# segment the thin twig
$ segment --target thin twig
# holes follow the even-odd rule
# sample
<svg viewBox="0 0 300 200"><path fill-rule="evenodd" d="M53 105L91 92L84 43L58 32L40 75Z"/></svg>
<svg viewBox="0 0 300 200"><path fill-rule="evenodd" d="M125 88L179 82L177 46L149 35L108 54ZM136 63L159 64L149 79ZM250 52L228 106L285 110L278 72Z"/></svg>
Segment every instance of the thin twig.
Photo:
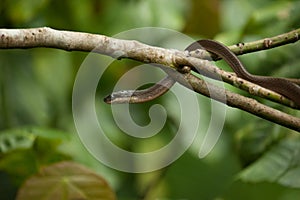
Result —
<svg viewBox="0 0 300 200"><path fill-rule="evenodd" d="M275 36L270 38L266 38L264 39L251 42L244 43L240 43L229 47L235 54L240 55L253 52L257 52L257 51L269 49L288 44L296 42L300 39L299 34L300 34L299 29L295 29L297 30L290 31L290 32Z"/></svg>
<svg viewBox="0 0 300 200"><path fill-rule="evenodd" d="M279 35L272 37L259 40L245 43L240 43L233 45L227 47L236 55L241 55L258 51L270 49L280 46L297 42L300 38L300 29L295 29L295 30ZM222 59L216 55L213 55L207 52L200 53L200 56L198 51L191 54L194 57L203 58L201 59L207 58L211 58L211 57L215 60L217 60Z"/></svg>

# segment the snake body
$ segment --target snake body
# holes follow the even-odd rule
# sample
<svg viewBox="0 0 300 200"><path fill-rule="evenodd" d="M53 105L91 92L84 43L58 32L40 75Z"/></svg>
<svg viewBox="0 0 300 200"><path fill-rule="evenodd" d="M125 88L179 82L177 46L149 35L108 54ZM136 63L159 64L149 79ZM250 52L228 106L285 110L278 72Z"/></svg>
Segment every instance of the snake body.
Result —
<svg viewBox="0 0 300 200"><path fill-rule="evenodd" d="M174 84L176 82L172 77L168 76L158 82L154 85L146 89L140 90L124 90L115 92L111 94L104 98L104 101L109 104L114 103L141 103L149 101L154 99L162 95L168 91Z"/></svg>
<svg viewBox="0 0 300 200"><path fill-rule="evenodd" d="M297 85L283 78L264 76L253 75L248 72L245 68L241 62L233 52L229 48L222 44L218 42L213 40L204 39L195 42L188 46L185 50L190 51L194 51L200 47L209 52L215 54L226 61L236 74L239 77L266 88L276 92L290 99L296 104L300 107L300 87ZM122 103L126 102L133 103L145 102L153 99L163 94L169 90L169 89L175 82L169 75L153 86L149 88L144 90L140 90L132 91L133 90L115 92L110 95L103 100L107 103Z"/></svg>

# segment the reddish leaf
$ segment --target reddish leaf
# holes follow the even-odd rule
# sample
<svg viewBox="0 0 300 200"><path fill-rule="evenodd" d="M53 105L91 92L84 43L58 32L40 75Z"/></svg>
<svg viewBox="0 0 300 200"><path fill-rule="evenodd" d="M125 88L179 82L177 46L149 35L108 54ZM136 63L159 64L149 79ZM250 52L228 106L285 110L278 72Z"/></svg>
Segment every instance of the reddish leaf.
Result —
<svg viewBox="0 0 300 200"><path fill-rule="evenodd" d="M115 200L115 195L114 193L103 178L97 174L82 166L71 162L61 162L56 164L51 165L44 168L38 173L27 180L20 189L17 196L17 200L34 200L39 199L48 200L52 199L69 200L99 200L103 199L108 200Z"/></svg>

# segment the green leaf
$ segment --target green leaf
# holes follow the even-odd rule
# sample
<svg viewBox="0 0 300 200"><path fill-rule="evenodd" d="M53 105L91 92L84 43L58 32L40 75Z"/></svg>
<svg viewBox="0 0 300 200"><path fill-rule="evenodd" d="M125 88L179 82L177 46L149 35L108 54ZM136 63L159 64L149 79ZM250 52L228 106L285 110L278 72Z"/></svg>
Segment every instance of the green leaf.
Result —
<svg viewBox="0 0 300 200"><path fill-rule="evenodd" d="M35 136L29 134L22 130L16 130L12 131L8 131L1 133L0 134L0 153L6 153L13 150L23 148L30 148L32 145L35 138Z"/></svg>
<svg viewBox="0 0 300 200"><path fill-rule="evenodd" d="M281 177L278 181L280 184L292 187L300 188L300 178L299 180L300 174L300 166L295 167L297 168L291 169Z"/></svg>
<svg viewBox="0 0 300 200"><path fill-rule="evenodd" d="M18 128L4 131L0 132L0 153L5 153L18 149L26 149L31 148L38 138L39 139L44 139L54 144L58 144L63 141L65 141L69 139L69 135L67 133L60 131L52 129L35 127L27 127L23 128Z"/></svg>
<svg viewBox="0 0 300 200"><path fill-rule="evenodd" d="M27 180L18 192L16 200L49 199L60 199L64 200L71 199L86 199L91 200L95 199L99 200L103 199L107 200L116 199L114 193L111 189L107 183L102 177L86 168L83 166L70 162L61 162L56 164L51 165L44 168L38 173Z"/></svg>
<svg viewBox="0 0 300 200"><path fill-rule="evenodd" d="M250 164L260 157L271 145L277 141L282 137L283 137L279 130L278 126L275 126L271 124L261 123L257 123L257 121L254 121L254 122L246 126L239 130L235 136L235 141L238 152L239 157L244 167Z"/></svg>
<svg viewBox="0 0 300 200"><path fill-rule="evenodd" d="M245 182L249 182L256 183L265 181L277 183L282 185L296 188L300 188L300 183L299 179L300 171L300 138L296 136L291 136L281 141L276 145L272 147L272 148L253 164L248 167L240 173L239 178Z"/></svg>

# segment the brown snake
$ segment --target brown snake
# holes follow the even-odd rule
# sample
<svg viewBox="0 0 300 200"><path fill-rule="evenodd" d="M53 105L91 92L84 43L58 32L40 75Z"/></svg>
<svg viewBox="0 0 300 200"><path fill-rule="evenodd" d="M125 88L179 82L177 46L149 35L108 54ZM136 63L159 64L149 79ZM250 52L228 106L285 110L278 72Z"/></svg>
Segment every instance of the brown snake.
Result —
<svg viewBox="0 0 300 200"><path fill-rule="evenodd" d="M283 78L264 76L252 75L246 70L241 62L233 52L229 48L222 44L218 42L212 40L204 39L205 40L200 40L189 45L185 50L189 51L193 51L201 47L211 53L215 54L226 61L236 74L239 77L246 80L276 92L288 98L294 102L298 106L300 106L300 87L297 85ZM171 76L167 76L153 86L143 90L128 90L115 92L108 96L103 99L107 103L139 103L149 101L155 98L160 96L168 91L171 86L176 82Z"/></svg>

